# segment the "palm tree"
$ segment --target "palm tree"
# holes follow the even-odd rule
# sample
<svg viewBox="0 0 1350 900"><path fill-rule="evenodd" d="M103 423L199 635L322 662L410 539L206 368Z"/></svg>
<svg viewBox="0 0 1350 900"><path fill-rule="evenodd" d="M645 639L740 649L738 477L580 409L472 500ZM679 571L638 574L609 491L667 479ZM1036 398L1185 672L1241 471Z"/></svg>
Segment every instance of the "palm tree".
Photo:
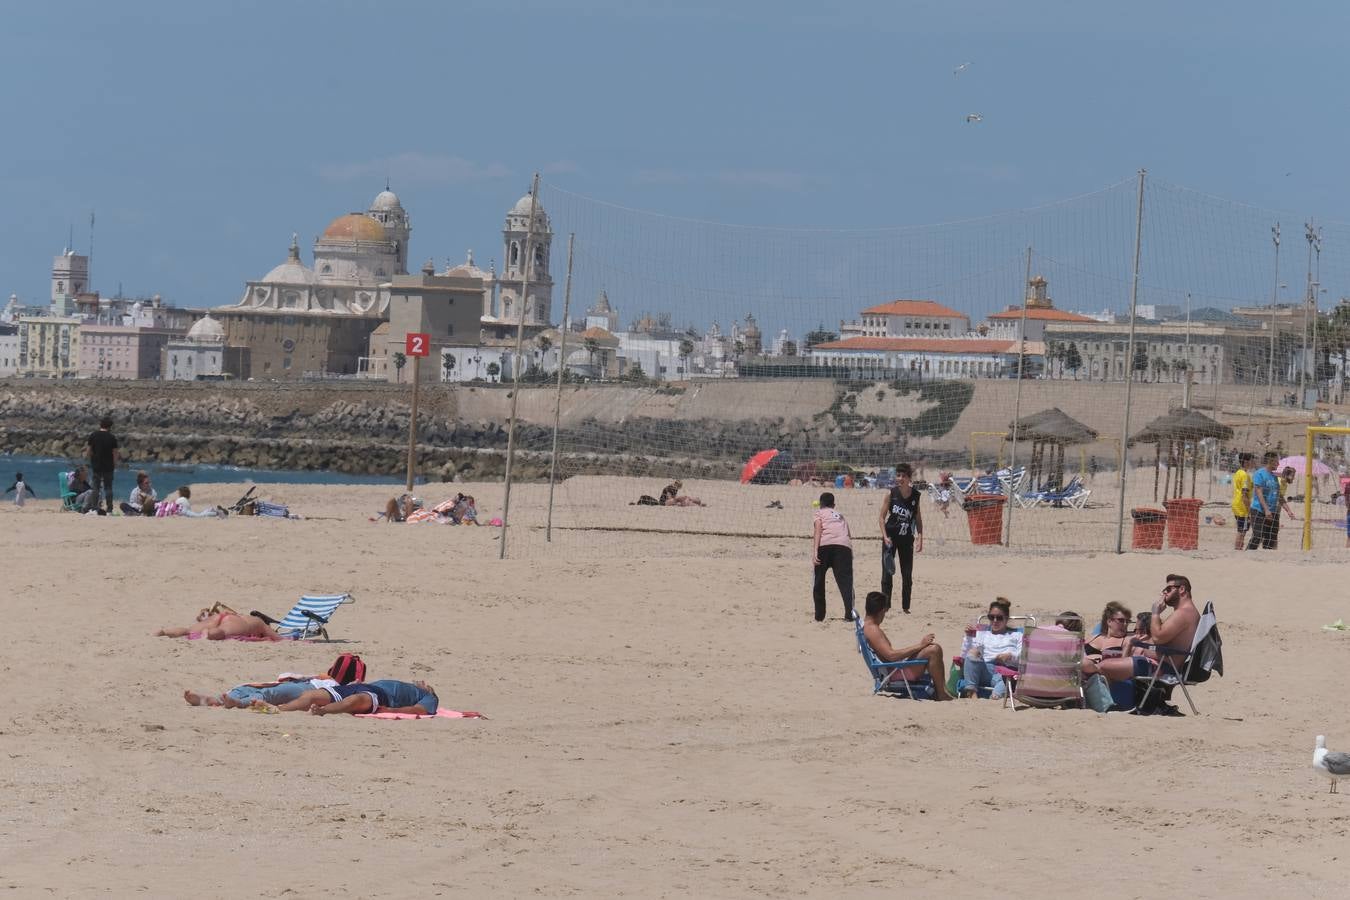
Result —
<svg viewBox="0 0 1350 900"><path fill-rule="evenodd" d="M681 340L678 349L680 357L683 363L683 372L687 375L689 371L688 360L693 353L695 348L693 342L687 338Z"/></svg>
<svg viewBox="0 0 1350 900"><path fill-rule="evenodd" d="M395 352L393 356L393 363L396 369L398 382L401 383L401 372L407 362L407 358L405 354L401 352Z"/></svg>
<svg viewBox="0 0 1350 900"><path fill-rule="evenodd" d="M451 381L451 375L456 365L455 357L449 353L445 353L442 361L444 373L444 381Z"/></svg>
<svg viewBox="0 0 1350 900"><path fill-rule="evenodd" d="M501 369L500 365L495 361L489 362L485 369L491 380L496 381L496 377L500 373Z"/></svg>

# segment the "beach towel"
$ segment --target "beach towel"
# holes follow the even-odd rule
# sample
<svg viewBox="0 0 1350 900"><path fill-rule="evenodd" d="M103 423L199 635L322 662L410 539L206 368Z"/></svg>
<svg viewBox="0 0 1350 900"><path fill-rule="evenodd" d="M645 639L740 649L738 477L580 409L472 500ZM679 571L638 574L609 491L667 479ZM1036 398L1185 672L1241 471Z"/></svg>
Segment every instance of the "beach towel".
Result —
<svg viewBox="0 0 1350 900"><path fill-rule="evenodd" d="M479 712L467 711L458 711L446 709L439 709L435 715L424 716L404 713L380 712L372 714L356 714L355 717L385 719L415 719L438 718L464 719L471 718L488 718Z"/></svg>
<svg viewBox="0 0 1350 900"><path fill-rule="evenodd" d="M249 642L255 642L272 641L276 639L255 635L234 635L222 638L222 640L231 640ZM192 640L204 639L206 633L198 630L187 634L187 639Z"/></svg>

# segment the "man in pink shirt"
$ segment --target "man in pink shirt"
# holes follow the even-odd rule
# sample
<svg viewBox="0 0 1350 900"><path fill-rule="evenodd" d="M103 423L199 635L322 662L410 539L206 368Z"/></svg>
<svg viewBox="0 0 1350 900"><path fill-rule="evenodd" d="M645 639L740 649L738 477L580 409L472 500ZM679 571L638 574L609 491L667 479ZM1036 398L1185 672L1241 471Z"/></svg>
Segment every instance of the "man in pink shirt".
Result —
<svg viewBox="0 0 1350 900"><path fill-rule="evenodd" d="M832 569L844 606L846 621L853 621L855 617L853 606L853 565L850 529L845 519L835 508L835 497L831 492L821 493L813 524L813 554L814 576L813 596L816 622L824 621L826 612L825 581L827 570Z"/></svg>

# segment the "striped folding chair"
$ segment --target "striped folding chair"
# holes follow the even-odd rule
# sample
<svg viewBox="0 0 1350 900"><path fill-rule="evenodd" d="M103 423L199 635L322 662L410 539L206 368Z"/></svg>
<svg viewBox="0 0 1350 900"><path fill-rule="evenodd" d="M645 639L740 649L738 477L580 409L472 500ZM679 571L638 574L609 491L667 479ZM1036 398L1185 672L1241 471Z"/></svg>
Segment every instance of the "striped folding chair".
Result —
<svg viewBox="0 0 1350 900"><path fill-rule="evenodd" d="M1024 631L1017 683L1013 695L1014 708L1031 706L1046 707L1073 705L1081 707L1085 705L1082 682L1082 664L1084 639L1081 621L1075 631L1056 626L1028 626Z"/></svg>
<svg viewBox="0 0 1350 900"><path fill-rule="evenodd" d="M319 636L326 641L330 640L327 630L328 622L341 604L354 603L353 595L345 593L336 595L304 595L280 621L255 610L251 614L274 626L277 634L285 638L301 640Z"/></svg>

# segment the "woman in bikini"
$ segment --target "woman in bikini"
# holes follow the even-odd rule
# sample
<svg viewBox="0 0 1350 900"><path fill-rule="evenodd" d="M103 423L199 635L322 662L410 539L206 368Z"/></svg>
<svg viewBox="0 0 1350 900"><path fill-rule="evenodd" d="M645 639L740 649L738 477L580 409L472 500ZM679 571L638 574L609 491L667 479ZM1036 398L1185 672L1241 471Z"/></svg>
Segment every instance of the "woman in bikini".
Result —
<svg viewBox="0 0 1350 900"><path fill-rule="evenodd" d="M280 640L264 620L251 615L242 615L221 604L217 604L213 607L201 610L194 626L160 628L152 636L187 637L197 634L210 640L244 637L253 637L271 640Z"/></svg>
<svg viewBox="0 0 1350 900"><path fill-rule="evenodd" d="M1103 611L1099 632L1085 643L1084 654L1095 663L1104 659L1122 656L1122 648L1127 638L1127 628L1132 615L1130 610L1116 601L1110 601Z"/></svg>

